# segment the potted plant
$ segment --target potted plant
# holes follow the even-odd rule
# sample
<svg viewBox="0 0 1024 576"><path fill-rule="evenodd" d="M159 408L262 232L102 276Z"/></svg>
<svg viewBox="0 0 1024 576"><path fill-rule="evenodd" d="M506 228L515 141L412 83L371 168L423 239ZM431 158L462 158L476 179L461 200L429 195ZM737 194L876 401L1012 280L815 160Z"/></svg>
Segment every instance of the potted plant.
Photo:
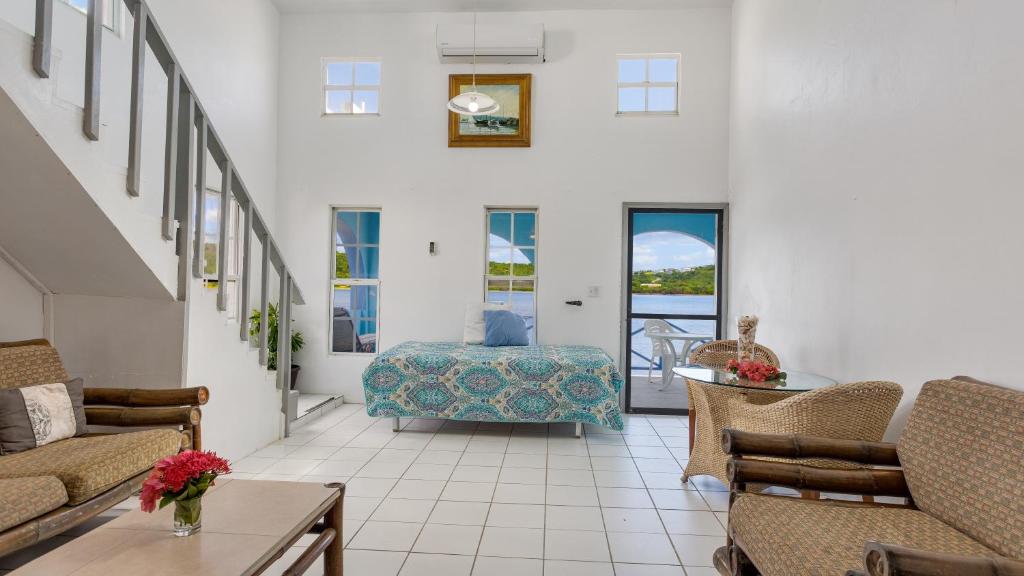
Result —
<svg viewBox="0 0 1024 576"><path fill-rule="evenodd" d="M278 354L278 307L272 303L268 303L267 323L268 327L268 349L267 366L268 370L276 370ZM250 336L255 337L260 334L261 320L261 310L253 309L249 318L250 325L249 332ZM304 345L304 337L300 331L291 330L291 350L293 354L301 350ZM291 368L291 388L294 390L300 369L299 365L292 363Z"/></svg>

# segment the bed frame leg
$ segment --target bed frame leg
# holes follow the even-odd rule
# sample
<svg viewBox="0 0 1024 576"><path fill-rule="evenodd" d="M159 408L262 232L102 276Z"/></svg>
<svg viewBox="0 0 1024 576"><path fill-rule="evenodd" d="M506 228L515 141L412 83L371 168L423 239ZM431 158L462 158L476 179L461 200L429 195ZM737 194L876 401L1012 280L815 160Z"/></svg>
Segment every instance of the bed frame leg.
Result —
<svg viewBox="0 0 1024 576"><path fill-rule="evenodd" d="M400 418L398 417L394 417L393 420L393 432L399 432L400 430Z"/></svg>
<svg viewBox="0 0 1024 576"><path fill-rule="evenodd" d="M582 434L583 424L579 422L578 421L575 425L575 437L577 438L581 438Z"/></svg>

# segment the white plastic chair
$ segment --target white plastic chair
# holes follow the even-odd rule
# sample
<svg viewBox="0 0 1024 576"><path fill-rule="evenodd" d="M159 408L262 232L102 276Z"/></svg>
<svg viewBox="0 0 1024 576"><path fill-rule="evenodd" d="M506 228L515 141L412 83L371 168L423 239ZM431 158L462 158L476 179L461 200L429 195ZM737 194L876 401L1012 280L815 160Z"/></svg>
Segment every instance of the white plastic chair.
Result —
<svg viewBox="0 0 1024 576"><path fill-rule="evenodd" d="M658 319L648 319L644 321L644 336L650 338L652 345L652 353L648 371L648 380L650 383L653 372L653 364L654 358L659 358L664 362L666 347L673 346L672 342L660 335L675 333L676 331L669 323L664 320Z"/></svg>

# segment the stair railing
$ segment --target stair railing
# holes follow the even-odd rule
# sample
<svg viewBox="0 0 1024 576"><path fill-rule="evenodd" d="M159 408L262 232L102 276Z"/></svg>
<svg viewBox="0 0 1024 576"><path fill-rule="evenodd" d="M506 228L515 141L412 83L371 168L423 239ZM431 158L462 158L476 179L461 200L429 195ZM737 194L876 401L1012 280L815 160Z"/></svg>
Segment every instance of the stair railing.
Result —
<svg viewBox="0 0 1024 576"><path fill-rule="evenodd" d="M262 250L260 300L259 363L266 366L268 355L268 315L271 265L278 273L280 302L289 304L279 306L277 379L281 392L281 409L285 416L285 436L289 435L288 395L291 385L291 355L290 338L291 304L304 304L304 299L277 245L192 86L144 0L122 0L135 21L133 27L129 148L126 190L132 198L141 195L141 158L146 50L151 50L167 77L167 101L161 236L168 241L174 241L178 264L177 299L184 302L189 296L190 276L203 278L205 203L208 152L222 172L217 269L217 308L223 312L227 307L226 289L228 229L230 225L230 199L235 198L243 216L241 224L242 238L240 291L239 338L248 342L248 313L253 233L260 239ZM87 13L85 87L83 131L85 137L96 142L100 136L99 113L104 0L88 0ZM32 67L40 78L49 78L52 41L54 0L37 0Z"/></svg>

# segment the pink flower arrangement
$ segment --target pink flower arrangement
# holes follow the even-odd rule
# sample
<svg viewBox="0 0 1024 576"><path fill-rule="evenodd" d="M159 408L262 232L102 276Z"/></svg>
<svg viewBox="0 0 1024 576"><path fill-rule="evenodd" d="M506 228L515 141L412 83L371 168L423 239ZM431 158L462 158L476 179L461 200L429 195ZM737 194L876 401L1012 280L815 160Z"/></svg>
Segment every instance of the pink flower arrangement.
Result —
<svg viewBox="0 0 1024 576"><path fill-rule="evenodd" d="M756 382L761 382L785 379L786 373L780 371L775 367L764 362L747 360L743 361L739 361L735 359L731 359L727 362L726 369L741 378Z"/></svg>
<svg viewBox="0 0 1024 576"><path fill-rule="evenodd" d="M152 512L156 509L159 501L159 509L174 501L182 501L201 497L209 487L213 485L217 476L230 473L229 462L212 452L187 450L176 455L165 458L157 462L149 476L144 482L140 498L142 511Z"/></svg>

